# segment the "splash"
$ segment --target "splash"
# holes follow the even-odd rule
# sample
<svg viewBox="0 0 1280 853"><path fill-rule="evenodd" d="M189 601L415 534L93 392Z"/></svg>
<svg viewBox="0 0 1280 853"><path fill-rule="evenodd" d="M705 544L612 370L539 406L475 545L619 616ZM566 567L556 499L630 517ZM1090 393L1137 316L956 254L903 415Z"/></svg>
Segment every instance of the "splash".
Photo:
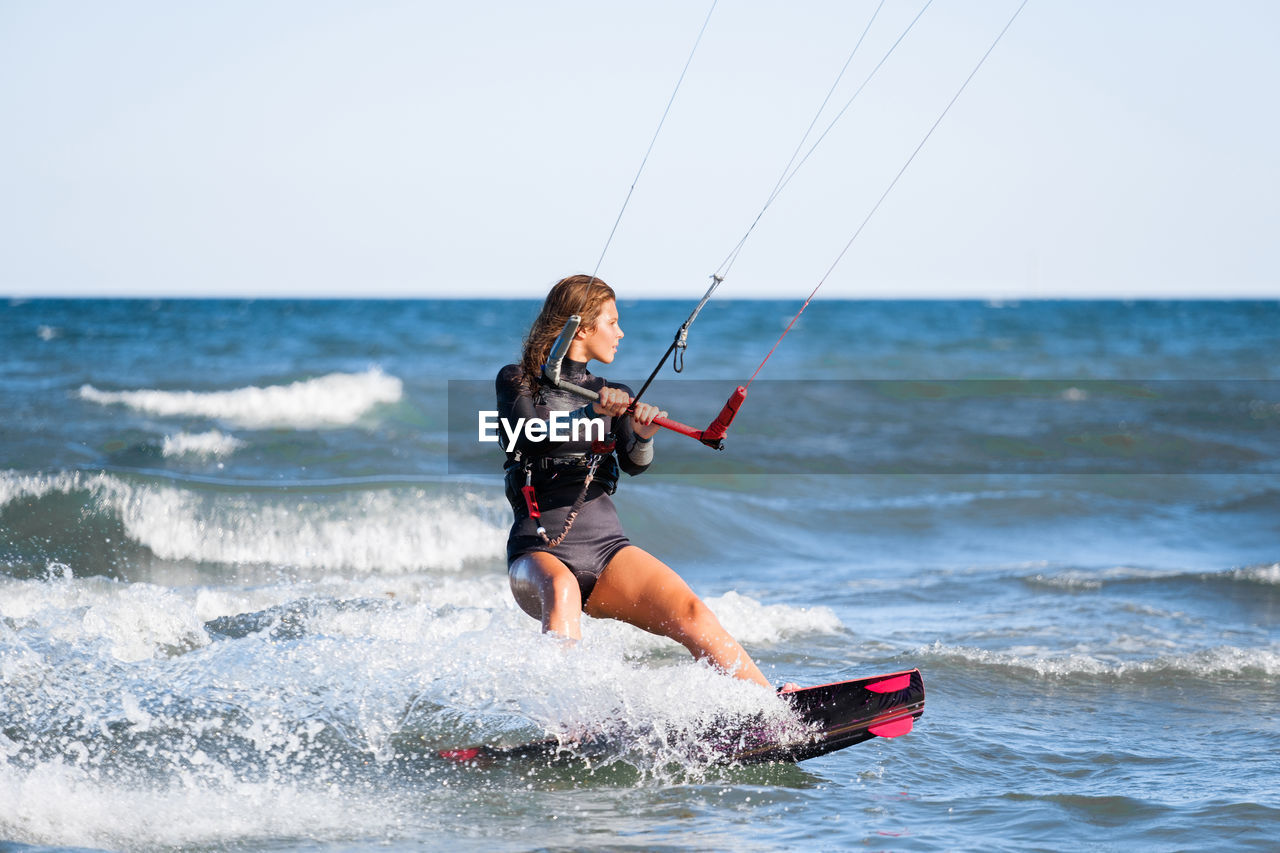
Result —
<svg viewBox="0 0 1280 853"><path fill-rule="evenodd" d="M607 735L616 746L610 755L590 759L582 773L624 769L630 779L698 779L712 772L701 749L709 732L738 717L787 724L786 706L770 691L732 679L682 654L672 662L662 653L637 655L625 637L630 627L587 620L583 642L570 650L540 635L538 624L512 608L502 577L454 578L426 574L389 579L343 579L253 587L173 590L94 579L4 580L0 595L0 762L1 836L27 843L119 847L225 844L270 834L334 839L382 831L390 819L425 822L456 791L461 803L479 786L510 784L502 774L471 777L435 756L435 750L478 742L520 742L548 736Z"/></svg>
<svg viewBox="0 0 1280 853"><path fill-rule="evenodd" d="M23 630L39 626L60 642L95 645L114 661L136 662L166 655L180 654L208 643L208 635L182 596L163 587L142 583L124 584L98 577L74 579L70 567L51 563L48 582L35 582L0 579L0 615ZM6 672L6 677L17 677L15 672Z"/></svg>

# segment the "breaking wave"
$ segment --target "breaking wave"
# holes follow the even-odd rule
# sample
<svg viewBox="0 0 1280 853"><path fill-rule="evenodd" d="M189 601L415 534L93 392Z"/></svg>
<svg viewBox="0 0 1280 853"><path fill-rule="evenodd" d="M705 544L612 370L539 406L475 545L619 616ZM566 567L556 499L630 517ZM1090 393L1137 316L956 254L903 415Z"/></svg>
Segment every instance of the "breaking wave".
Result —
<svg viewBox="0 0 1280 853"><path fill-rule="evenodd" d="M1252 676L1270 680L1280 676L1280 652L1274 649L1221 646L1136 660L1117 660L1081 652L1058 654L1046 649L1028 649L1020 651L997 651L936 643L916 650L913 654L936 662L957 665L987 667L1022 672L1053 679L1067 679L1078 676L1149 679L1170 676L1178 679Z"/></svg>
<svg viewBox="0 0 1280 853"><path fill-rule="evenodd" d="M309 429L350 425L356 422L376 406L399 402L404 391L402 380L374 368L362 373L336 373L283 385L252 386L225 391L176 391L149 389L118 391L101 390L89 384L83 385L78 392L81 399L105 405L122 405L146 413L161 416L194 416L222 420L250 428L288 428Z"/></svg>
<svg viewBox="0 0 1280 853"><path fill-rule="evenodd" d="M1234 570L1230 573L1233 578L1237 580L1262 584L1270 586L1280 586L1280 563L1275 563L1268 565L1253 566Z"/></svg>
<svg viewBox="0 0 1280 853"><path fill-rule="evenodd" d="M1211 572L1163 570L1126 566L1118 566L1105 569L1064 569L1051 574L1041 572L1022 578L1027 585L1067 591L1095 591L1105 587L1129 584L1157 584L1172 587L1188 584L1259 584L1267 587L1280 585L1280 563L1272 563Z"/></svg>
<svg viewBox="0 0 1280 853"><path fill-rule="evenodd" d="M18 511L16 503L49 502L26 512L61 516L68 527L82 524L84 518L103 515L118 520L125 537L163 559L201 563L270 565L321 571L352 570L361 573L397 573L425 569L457 570L471 560L502 560L509 509L500 495L463 486L366 486L336 490L310 486L210 488L192 482L179 485L132 479L107 473L64 472L50 475L0 474L0 510ZM108 546L89 543L83 560ZM59 495L74 498L70 503L50 501Z"/></svg>
<svg viewBox="0 0 1280 853"><path fill-rule="evenodd" d="M194 434L182 432L164 438L162 449L163 456L169 458L187 455L206 457L224 457L245 446L245 442L216 430Z"/></svg>

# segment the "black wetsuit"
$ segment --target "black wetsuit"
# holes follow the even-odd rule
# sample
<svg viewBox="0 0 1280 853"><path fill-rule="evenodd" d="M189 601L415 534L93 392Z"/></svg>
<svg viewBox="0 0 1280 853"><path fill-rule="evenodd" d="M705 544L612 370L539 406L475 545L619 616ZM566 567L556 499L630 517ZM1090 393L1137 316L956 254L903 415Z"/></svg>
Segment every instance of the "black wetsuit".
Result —
<svg viewBox="0 0 1280 853"><path fill-rule="evenodd" d="M618 468L633 476L647 469L649 462L637 463L633 457L646 459L652 455L633 431L630 415L617 418L602 415L606 433L613 433L616 449L602 455L582 505L565 539L551 549L536 530L541 525L552 540L561 534L573 505L581 493L592 451L590 441L532 441L522 434L506 460L506 495L516 516L507 541L508 566L525 553L547 551L562 561L578 579L584 605L598 578L615 554L630 543L623 531L610 495L616 487ZM519 365L507 365L499 372L496 382L498 416L513 425L519 418L547 419L552 411L573 412L582 409L587 401L575 394L545 385L532 393L524 383ZM563 360L561 377L568 382L597 392L606 385L632 393L628 387L589 374L584 363ZM529 472L542 518L530 518L522 490ZM505 450L507 438L500 432Z"/></svg>

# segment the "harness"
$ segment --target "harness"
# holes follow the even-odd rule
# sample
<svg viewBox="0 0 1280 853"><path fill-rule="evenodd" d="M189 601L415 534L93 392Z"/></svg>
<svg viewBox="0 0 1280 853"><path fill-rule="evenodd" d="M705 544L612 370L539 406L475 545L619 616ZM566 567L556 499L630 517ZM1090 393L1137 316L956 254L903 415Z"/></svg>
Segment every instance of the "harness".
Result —
<svg viewBox="0 0 1280 853"><path fill-rule="evenodd" d="M529 517L540 520L541 512L537 502L534 480L535 471L539 472L540 485L545 485L563 473L586 471L581 488L566 517L563 529L553 538L548 535L544 527L539 524L537 532L548 548L556 548L568 534L585 501L590 485L598 479L606 494L612 495L616 490L619 477L618 463L613 453L616 446L614 433L608 433L603 441L593 441L590 454L530 457L517 450L505 469L508 494L515 492L513 481L523 472L524 485L519 488Z"/></svg>

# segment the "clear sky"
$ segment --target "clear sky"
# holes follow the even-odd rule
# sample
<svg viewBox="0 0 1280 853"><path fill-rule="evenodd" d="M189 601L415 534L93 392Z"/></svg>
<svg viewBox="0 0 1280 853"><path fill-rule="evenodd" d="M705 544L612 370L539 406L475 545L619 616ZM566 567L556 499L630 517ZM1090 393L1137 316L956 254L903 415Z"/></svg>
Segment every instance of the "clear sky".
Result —
<svg viewBox="0 0 1280 853"><path fill-rule="evenodd" d="M15 295L539 296L560 275L592 271L711 3L707 2L412 2L284 0L203 3L0 0L0 292ZM1266 0L1032 0L823 287L827 297L1280 296L1280 48L1280 4ZM720 1L599 273L627 296L696 297L754 219L879 1L782 2ZM728 297L803 297L819 280L1013 11L1020 0L936 0L763 218L719 293ZM832 103L842 106L925 1L887 0Z"/></svg>

